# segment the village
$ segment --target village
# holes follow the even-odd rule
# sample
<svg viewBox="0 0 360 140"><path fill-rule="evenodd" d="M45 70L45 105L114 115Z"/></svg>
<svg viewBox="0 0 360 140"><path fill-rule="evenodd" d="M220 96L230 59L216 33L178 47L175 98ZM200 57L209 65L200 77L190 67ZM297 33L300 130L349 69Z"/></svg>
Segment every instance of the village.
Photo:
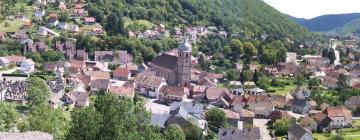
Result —
<svg viewBox="0 0 360 140"><path fill-rule="evenodd" d="M146 101L145 108L151 112L151 124L163 130L173 123L185 127L189 125L199 128L203 135L209 135L213 128L207 120L205 114L215 108L222 110L225 114L228 128L218 128L217 139L224 140L242 139L247 140L265 140L286 138L290 140L328 139L326 135L339 134L348 139L355 139L360 137L360 94L358 89L356 95L331 95L328 91L340 88L360 89L360 61L353 54L360 50L359 40L343 40L331 39L326 42L324 46L329 49L333 49L335 54L334 61L322 53L302 55L294 52L287 52L285 61L272 65L238 62L233 66L237 73L241 73L246 69L252 76L247 81L239 80L229 80L227 71L215 72L213 66L208 66L209 71L198 67L206 60L210 60L213 56L200 52L194 57L193 47L203 38L212 35L227 37L227 33L215 27L205 27L199 26L182 28L174 27L167 27L163 24L155 25L153 29L142 31L131 31L127 33L129 38L157 40L163 38L176 38L178 45L175 49L156 54L155 58L151 61L138 64L134 62L135 56L126 49L105 50L90 52L78 45L76 39L45 41L50 38L57 37L63 34L87 34L91 36L105 35L106 33L94 17L89 16L81 0L73 0L70 5L64 1L46 0L34 0L33 15L20 14L8 17L8 21L22 21L18 31L0 31L0 42L10 40L18 42L23 46L22 54L13 54L0 57L0 101L26 105L29 77L38 76L45 80L51 92L49 106L54 109L61 109L68 112L76 108L84 108L90 106L99 93L103 92L132 99L142 98ZM63 59L59 61L39 63L24 54L29 53L35 53L42 54L50 51L61 52ZM290 120L290 126L286 132L276 132L275 123L285 119ZM345 65L341 63L340 53L345 53L349 63ZM62 11L69 11L67 16L71 22L63 19ZM262 80L260 74L272 79ZM51 8L43 9L43 5L50 5ZM256 60L255 54L252 58Z"/></svg>

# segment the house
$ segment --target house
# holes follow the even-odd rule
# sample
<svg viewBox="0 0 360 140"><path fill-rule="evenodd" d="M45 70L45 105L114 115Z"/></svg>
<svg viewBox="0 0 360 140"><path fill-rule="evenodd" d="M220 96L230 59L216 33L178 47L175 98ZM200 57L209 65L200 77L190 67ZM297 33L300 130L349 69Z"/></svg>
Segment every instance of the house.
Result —
<svg viewBox="0 0 360 140"><path fill-rule="evenodd" d="M160 92L160 88L165 85L167 85L166 81L163 78L159 77L146 73L139 73L135 78L134 83L135 81L135 88L139 93L144 95L147 96L155 98L157 97L159 92Z"/></svg>
<svg viewBox="0 0 360 140"><path fill-rule="evenodd" d="M287 63L291 63L298 64L297 59L297 54L294 52L287 52L286 54L286 58L285 62Z"/></svg>
<svg viewBox="0 0 360 140"><path fill-rule="evenodd" d="M43 18L44 15L45 17L45 10L41 9L36 9L34 14L35 18L35 19L40 20L44 19Z"/></svg>
<svg viewBox="0 0 360 140"><path fill-rule="evenodd" d="M61 1L60 0L59 7L58 5L59 10L63 11L66 10L67 7L66 6L65 2Z"/></svg>
<svg viewBox="0 0 360 140"><path fill-rule="evenodd" d="M188 88L179 87L175 86L171 86L165 85L161 87L158 94L158 102L168 104L175 101L181 101L186 98L189 93L189 92Z"/></svg>
<svg viewBox="0 0 360 140"><path fill-rule="evenodd" d="M324 132L326 128L328 128L330 124L331 120L332 119L328 118L328 116L322 112L319 112L317 113L312 117L313 119L317 124L317 131Z"/></svg>
<svg viewBox="0 0 360 140"><path fill-rule="evenodd" d="M0 57L0 66L3 67L1 68L6 67L10 65L10 61L5 57Z"/></svg>
<svg viewBox="0 0 360 140"><path fill-rule="evenodd" d="M218 139L221 140L262 140L260 128L258 127L252 127L248 129L238 130L222 129L224 128L219 129L218 135Z"/></svg>
<svg viewBox="0 0 360 140"><path fill-rule="evenodd" d="M226 109L222 109L225 114L225 118L227 119L227 123L231 126L235 126L236 127L239 120L240 120L240 116L239 113Z"/></svg>
<svg viewBox="0 0 360 140"><path fill-rule="evenodd" d="M25 47L24 53L25 51L25 53L30 52L32 53L37 52L42 53L47 51L48 49L48 45L47 45L43 42L35 42L32 44L27 44Z"/></svg>
<svg viewBox="0 0 360 140"><path fill-rule="evenodd" d="M278 69L276 68L278 67L265 67L265 72L272 75L278 75L279 73Z"/></svg>
<svg viewBox="0 0 360 140"><path fill-rule="evenodd" d="M107 71L86 71L82 73L85 73L83 74L90 76L92 80L102 79L106 79L109 80L110 78L110 73Z"/></svg>
<svg viewBox="0 0 360 140"><path fill-rule="evenodd" d="M95 35L99 35L103 33L103 32L102 28L97 27L93 27L90 34Z"/></svg>
<svg viewBox="0 0 360 140"><path fill-rule="evenodd" d="M301 118L299 122L302 127L311 132L312 131L316 131L318 127L316 121L312 118L308 116L304 116L306 117Z"/></svg>
<svg viewBox="0 0 360 140"><path fill-rule="evenodd" d="M6 56L6 57L10 64L17 65L15 66L20 66L23 61L27 59L26 58L22 56L12 55L10 56Z"/></svg>
<svg viewBox="0 0 360 140"><path fill-rule="evenodd" d="M79 26L75 24L70 24L68 30L71 32L78 32L79 30Z"/></svg>
<svg viewBox="0 0 360 140"><path fill-rule="evenodd" d="M230 107L229 101L230 103L231 101L231 97L229 96L235 96L231 94L229 89L225 88L209 87L206 91L206 100L211 104L221 107Z"/></svg>
<svg viewBox="0 0 360 140"><path fill-rule="evenodd" d="M305 99L299 99L295 98L289 101L289 108L294 112L304 114L310 111L311 110L311 106L307 100Z"/></svg>
<svg viewBox="0 0 360 140"><path fill-rule="evenodd" d="M244 82L244 87L247 88L252 88L256 87L256 86L255 82L251 81L246 81L248 82Z"/></svg>
<svg viewBox="0 0 360 140"><path fill-rule="evenodd" d="M35 62L30 59L25 59L27 60L23 60L20 65L20 71L25 74L27 74L31 73L35 71Z"/></svg>
<svg viewBox="0 0 360 140"><path fill-rule="evenodd" d="M82 8L80 9L75 9L73 10L73 14L75 17L79 17L84 16L84 9Z"/></svg>
<svg viewBox="0 0 360 140"><path fill-rule="evenodd" d="M256 69L257 71L260 69L260 65L254 64L249 64L249 67L250 71L255 72Z"/></svg>
<svg viewBox="0 0 360 140"><path fill-rule="evenodd" d="M247 93L251 95L267 95L266 91L257 87L253 88L252 88L248 90L247 89Z"/></svg>
<svg viewBox="0 0 360 140"><path fill-rule="evenodd" d="M94 56L94 60L97 61L109 62L113 61L114 57L114 52L112 51L95 51Z"/></svg>
<svg viewBox="0 0 360 140"><path fill-rule="evenodd" d="M89 98L89 93L85 92L69 92L71 93L66 93L62 99L64 103L77 107L85 107L89 106L90 99Z"/></svg>
<svg viewBox="0 0 360 140"><path fill-rule="evenodd" d="M198 101L200 102L204 100L205 100L206 93L205 92L207 88L208 87L198 85L194 85L191 87L190 94L190 98L195 99L193 100Z"/></svg>
<svg viewBox="0 0 360 140"><path fill-rule="evenodd" d="M248 109L251 111L253 111L256 117L264 118L268 118L270 113L275 110L270 97L266 95L245 95L245 97L247 96L246 104L248 105Z"/></svg>
<svg viewBox="0 0 360 140"><path fill-rule="evenodd" d="M289 100L286 96L276 95L274 96L272 96L272 104L276 107L282 108L286 106Z"/></svg>
<svg viewBox="0 0 360 140"><path fill-rule="evenodd" d="M304 87L298 87L292 91L291 94L294 98L301 99L305 99L309 98L311 94L310 90Z"/></svg>
<svg viewBox="0 0 360 140"><path fill-rule="evenodd" d="M241 81L231 81L229 82L230 86L231 86L235 88L239 88L243 86L242 85Z"/></svg>
<svg viewBox="0 0 360 140"><path fill-rule="evenodd" d="M289 129L288 134L288 139L291 140L313 140L313 138L310 132L305 129L302 127L296 124L294 125Z"/></svg>
<svg viewBox="0 0 360 140"><path fill-rule="evenodd" d="M126 81L129 79L130 79L131 75L130 70L129 70L125 68L117 68L113 73L113 78Z"/></svg>
<svg viewBox="0 0 360 140"><path fill-rule="evenodd" d="M349 98L345 101L344 105L348 108L352 110L356 110L359 106L360 108L360 96L353 96Z"/></svg>
<svg viewBox="0 0 360 140"><path fill-rule="evenodd" d="M234 96L232 100L230 105L232 110L233 110L238 113L240 113L243 109L245 105L246 99L244 96L240 95L235 95L237 96Z"/></svg>
<svg viewBox="0 0 360 140"><path fill-rule="evenodd" d="M107 91L109 87L110 81L109 79L94 79L96 80L92 80L90 83L91 90L92 92L103 91Z"/></svg>
<svg viewBox="0 0 360 140"><path fill-rule="evenodd" d="M175 115L180 109L182 109L186 110L189 114L198 119L202 119L204 117L203 115L204 111L203 107L204 108L202 104L193 102L180 101L182 102L174 102L170 104L170 113L171 115Z"/></svg>
<svg viewBox="0 0 360 140"><path fill-rule="evenodd" d="M58 28L62 30L66 30L69 29L69 24L65 22L60 22L57 26Z"/></svg>
<svg viewBox="0 0 360 140"><path fill-rule="evenodd" d="M85 17L84 19L84 23L88 25L95 23L96 23L95 18L93 17Z"/></svg>
<svg viewBox="0 0 360 140"><path fill-rule="evenodd" d="M329 126L333 128L339 128L348 127L352 125L352 116L351 111L347 109L343 106L340 106L336 107L329 107L323 112L329 117L331 121Z"/></svg>
<svg viewBox="0 0 360 140"><path fill-rule="evenodd" d="M125 96L131 99L133 99L135 95L135 89L131 86L110 86L108 92L109 92L115 95L120 96Z"/></svg>
<svg viewBox="0 0 360 140"><path fill-rule="evenodd" d="M24 20L22 27L23 29L27 29L31 28L32 24L32 21L29 19L25 19L27 20Z"/></svg>
<svg viewBox="0 0 360 140"><path fill-rule="evenodd" d="M237 95L241 95L245 94L245 93L244 89L240 87L241 88L231 88L230 90L232 94Z"/></svg>

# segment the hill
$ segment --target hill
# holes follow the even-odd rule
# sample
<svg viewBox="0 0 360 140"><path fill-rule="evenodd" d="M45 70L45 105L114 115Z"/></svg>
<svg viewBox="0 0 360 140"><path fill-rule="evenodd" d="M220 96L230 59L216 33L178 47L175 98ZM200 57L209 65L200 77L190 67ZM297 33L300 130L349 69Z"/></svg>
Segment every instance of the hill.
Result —
<svg viewBox="0 0 360 140"><path fill-rule="evenodd" d="M344 34L351 34L356 36L360 36L360 18L353 20L349 22L342 27L335 30L336 32Z"/></svg>
<svg viewBox="0 0 360 140"><path fill-rule="evenodd" d="M90 15L94 16L105 25L107 21L113 20L111 14L115 13L119 16L124 16L129 18L132 20L147 20L155 24L160 23L164 23L169 27L185 25L191 25L216 26L225 30L231 33L240 33L247 37L257 37L265 34L274 39L283 39L287 37L299 40L313 35L308 30L300 26L295 22L291 20L288 16L281 13L265 3L261 0L165 0L100 0L94 0L89 2L87 7Z"/></svg>
<svg viewBox="0 0 360 140"><path fill-rule="evenodd" d="M309 30L319 32L333 31L335 29L340 28L344 26L349 23L349 22L354 20L360 18L360 13L352 13L348 14L343 14L325 15L317 17L307 20L295 20L298 18L293 18L294 20L295 21L309 29Z"/></svg>

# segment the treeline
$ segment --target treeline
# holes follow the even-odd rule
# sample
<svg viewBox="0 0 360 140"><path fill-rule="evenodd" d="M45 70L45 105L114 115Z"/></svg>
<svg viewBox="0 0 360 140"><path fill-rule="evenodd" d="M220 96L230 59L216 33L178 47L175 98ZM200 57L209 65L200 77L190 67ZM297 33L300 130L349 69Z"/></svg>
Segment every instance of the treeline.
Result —
<svg viewBox="0 0 360 140"><path fill-rule="evenodd" d="M114 34L120 34L124 33L122 17L124 16L134 20L139 19L143 19L148 20L154 23L165 23L168 27L173 27L185 25L192 25L215 26L223 29L233 34L239 34L246 38L260 38L264 35L269 37L269 39L283 39L288 37L293 40L303 40L312 36L313 34L290 19L288 16L284 15L266 4L260 0L238 0L236 1L230 0L175 0L102 0L89 0L87 7L90 15L96 17L96 20L102 24L109 33Z"/></svg>

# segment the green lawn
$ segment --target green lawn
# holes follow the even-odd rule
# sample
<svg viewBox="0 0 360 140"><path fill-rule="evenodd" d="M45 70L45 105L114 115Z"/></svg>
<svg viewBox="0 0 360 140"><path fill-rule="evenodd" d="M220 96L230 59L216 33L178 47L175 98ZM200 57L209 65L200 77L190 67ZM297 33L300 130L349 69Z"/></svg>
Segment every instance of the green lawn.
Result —
<svg viewBox="0 0 360 140"><path fill-rule="evenodd" d="M154 24L151 22L147 20L132 20L129 18L123 18L124 20L124 25L126 29L129 25L137 23L141 25L145 25L147 29L149 29L153 28Z"/></svg>
<svg viewBox="0 0 360 140"><path fill-rule="evenodd" d="M330 137L330 135L317 133L314 133L312 134L315 139L320 140L328 140Z"/></svg>
<svg viewBox="0 0 360 140"><path fill-rule="evenodd" d="M280 87L270 86L268 90L275 90L275 92L270 94L285 95L289 93L298 86L294 84L290 84L292 85L287 85L283 87L285 88Z"/></svg>
<svg viewBox="0 0 360 140"><path fill-rule="evenodd" d="M7 20L0 22L0 32L15 32L19 30L23 23L23 21L18 19L16 20L12 20L14 21L8 20ZM8 24L7 28L6 25L5 27L6 23L8 23Z"/></svg>

